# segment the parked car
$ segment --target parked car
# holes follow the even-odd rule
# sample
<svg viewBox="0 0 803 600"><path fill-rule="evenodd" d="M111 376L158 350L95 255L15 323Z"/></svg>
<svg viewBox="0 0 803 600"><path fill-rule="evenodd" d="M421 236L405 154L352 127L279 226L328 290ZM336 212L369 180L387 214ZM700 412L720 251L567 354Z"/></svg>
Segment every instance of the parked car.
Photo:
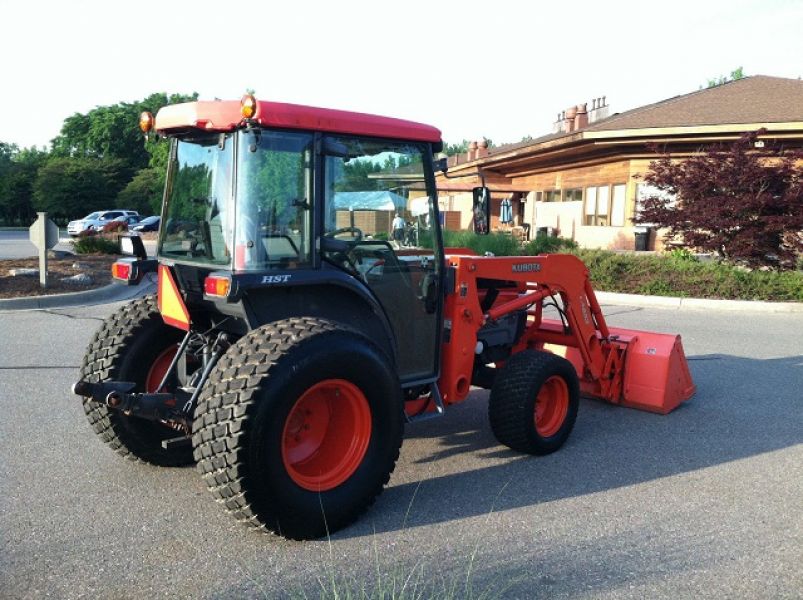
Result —
<svg viewBox="0 0 803 600"><path fill-rule="evenodd" d="M142 221L142 217L137 214L133 214L129 215L126 215L118 217L113 220L120 222L125 222L129 229L134 225Z"/></svg>
<svg viewBox="0 0 803 600"><path fill-rule="evenodd" d="M143 219L136 224L130 227L131 230L135 232L145 232L158 231L160 223L160 216L150 216Z"/></svg>
<svg viewBox="0 0 803 600"><path fill-rule="evenodd" d="M71 221L68 225L67 230L69 235L74 237L88 231L100 231L108 223L122 217L124 218L132 216L138 217L138 211L115 209L116 210L98 211L94 212L79 220Z"/></svg>

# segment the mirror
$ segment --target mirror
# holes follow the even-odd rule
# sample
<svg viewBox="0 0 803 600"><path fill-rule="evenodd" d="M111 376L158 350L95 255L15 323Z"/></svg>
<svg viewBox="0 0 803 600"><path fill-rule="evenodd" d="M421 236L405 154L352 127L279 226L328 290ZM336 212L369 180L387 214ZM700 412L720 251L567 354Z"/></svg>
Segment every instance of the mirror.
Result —
<svg viewBox="0 0 803 600"><path fill-rule="evenodd" d="M491 208L490 193L488 187L474 187L472 191L473 199L473 230L475 234L485 235L489 233L490 229L490 212Z"/></svg>
<svg viewBox="0 0 803 600"><path fill-rule="evenodd" d="M438 154L433 161L433 168L436 173L439 172L446 173L448 169L448 156Z"/></svg>
<svg viewBox="0 0 803 600"><path fill-rule="evenodd" d="M118 241L121 254L131 256L135 256L140 259L144 260L147 259L147 252L142 241L141 237L135 235L133 236L123 235L118 237Z"/></svg>

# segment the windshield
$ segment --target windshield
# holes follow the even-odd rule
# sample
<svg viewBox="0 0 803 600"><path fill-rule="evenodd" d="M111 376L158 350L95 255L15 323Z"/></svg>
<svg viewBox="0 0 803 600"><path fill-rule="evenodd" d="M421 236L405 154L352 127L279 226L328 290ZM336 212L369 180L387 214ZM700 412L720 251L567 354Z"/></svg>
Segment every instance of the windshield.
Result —
<svg viewBox="0 0 803 600"><path fill-rule="evenodd" d="M86 216L83 220L94 220L98 218L101 213L99 212L93 212Z"/></svg>
<svg viewBox="0 0 803 600"><path fill-rule="evenodd" d="M228 265L232 259L230 251L233 227L231 215L232 193L232 168L233 144L231 135L208 134L190 139L178 140L173 148L168 171L166 202L163 211L164 222L160 232L159 256L198 263L220 266Z"/></svg>

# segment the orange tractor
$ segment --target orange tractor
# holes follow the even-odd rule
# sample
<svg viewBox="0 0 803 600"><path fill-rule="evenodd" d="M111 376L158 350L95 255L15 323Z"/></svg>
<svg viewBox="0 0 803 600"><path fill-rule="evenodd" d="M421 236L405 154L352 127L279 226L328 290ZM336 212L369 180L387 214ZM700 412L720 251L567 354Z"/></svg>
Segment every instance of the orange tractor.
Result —
<svg viewBox="0 0 803 600"><path fill-rule="evenodd" d="M443 248L434 174L446 165L433 157L443 146L438 129L390 118L261 101L247 95L242 101L195 102L169 106L141 118L141 128L172 139L156 259L149 258L138 236L120 238L125 257L113 265L114 278L135 285L146 272L158 272L158 294L132 301L106 320L90 344L74 392L83 397L84 410L97 435L123 456L165 466L195 463L213 495L238 521L294 539L315 538L348 525L370 506L388 481L398 457L405 423L442 415L448 406L466 400L472 385L490 389L489 424L500 443L536 456L560 449L574 426L581 394L630 407L666 414L695 393L679 336L611 328L606 323L581 261L570 255L510 257L478 256L468 250ZM416 245L392 239L391 219L402 216L416 221ZM481 231L489 220L488 189L476 189L475 221Z"/></svg>

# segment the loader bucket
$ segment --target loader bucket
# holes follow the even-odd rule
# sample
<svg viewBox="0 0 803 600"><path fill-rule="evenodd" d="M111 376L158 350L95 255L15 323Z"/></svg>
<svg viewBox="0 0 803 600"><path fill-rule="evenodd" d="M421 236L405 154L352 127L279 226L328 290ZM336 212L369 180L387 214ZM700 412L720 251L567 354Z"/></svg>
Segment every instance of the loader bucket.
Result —
<svg viewBox="0 0 803 600"><path fill-rule="evenodd" d="M692 381L681 340L679 335L658 333L614 328L610 328L611 335L618 335L620 340L629 339L625 351L622 405L634 408L665 414L675 409L683 402L691 398L696 389Z"/></svg>
<svg viewBox="0 0 803 600"><path fill-rule="evenodd" d="M574 365L580 379L581 390L584 395L601 398L616 404L662 414L667 414L692 397L696 389L693 383L679 335L659 333L610 327L611 340L624 350L622 391L620 398L604 398L598 392L600 386L584 377L585 370L579 349L555 344L544 344L542 349L564 356Z"/></svg>

